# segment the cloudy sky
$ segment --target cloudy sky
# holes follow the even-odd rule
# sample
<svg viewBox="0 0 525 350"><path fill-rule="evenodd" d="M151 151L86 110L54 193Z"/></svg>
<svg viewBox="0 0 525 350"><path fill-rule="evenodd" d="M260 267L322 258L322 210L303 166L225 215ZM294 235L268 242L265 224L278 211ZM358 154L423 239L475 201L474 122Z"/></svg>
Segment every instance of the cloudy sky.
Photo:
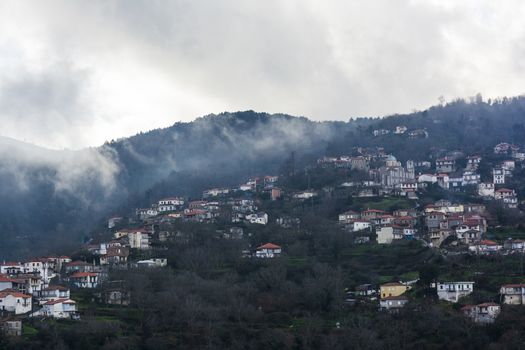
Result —
<svg viewBox="0 0 525 350"><path fill-rule="evenodd" d="M440 95L448 100L482 93L486 97L524 94L525 68L525 1L498 2L487 0L414 1L247 0L227 1L174 0L54 1L3 0L0 5L0 134L51 148L77 148L98 145L108 140L218 112L251 109L302 115L317 120L346 120L351 117L383 115L421 109L437 103Z"/></svg>

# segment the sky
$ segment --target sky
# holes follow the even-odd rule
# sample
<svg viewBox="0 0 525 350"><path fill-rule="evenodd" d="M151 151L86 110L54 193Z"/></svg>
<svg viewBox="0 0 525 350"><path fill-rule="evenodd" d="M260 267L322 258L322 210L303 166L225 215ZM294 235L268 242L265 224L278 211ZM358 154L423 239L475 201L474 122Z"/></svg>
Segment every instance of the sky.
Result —
<svg viewBox="0 0 525 350"><path fill-rule="evenodd" d="M348 1L322 0L168 0L47 1L5 0L0 2L0 135L54 149L75 149L100 145L106 141L224 111L252 110L305 116L314 120L347 120L352 117L377 116L421 110L438 103L441 95L447 100L481 94L486 98L524 94L525 68L525 1L455 0L362 0Z"/></svg>

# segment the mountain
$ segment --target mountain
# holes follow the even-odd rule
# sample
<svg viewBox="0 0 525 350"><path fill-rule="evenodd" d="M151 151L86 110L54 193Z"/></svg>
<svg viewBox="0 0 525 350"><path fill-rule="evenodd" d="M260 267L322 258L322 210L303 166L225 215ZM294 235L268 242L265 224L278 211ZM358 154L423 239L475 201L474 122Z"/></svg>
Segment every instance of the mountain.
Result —
<svg viewBox="0 0 525 350"><path fill-rule="evenodd" d="M100 225L102 219L113 213L148 204L162 196L169 195L198 196L205 187L233 185L249 176L280 172L294 151L297 170L323 155L349 154L353 147L383 147L401 159L424 160L437 149L460 149L466 152L481 152L502 141L522 143L525 138L525 98L517 97L484 102L480 98L470 101L458 100L443 106L435 106L423 111L374 119L360 118L346 122L314 122L305 118L279 114L273 115L248 111L205 116L189 123L177 123L168 128L155 130L107 143L100 147L74 151L53 151L5 138L0 138L0 231L0 259L37 254L74 245ZM405 135L372 136L372 130L382 128L392 130L399 125L405 125L409 130L426 129L429 138L412 139Z"/></svg>
<svg viewBox="0 0 525 350"><path fill-rule="evenodd" d="M52 151L5 138L0 139L0 174L2 202L0 208L3 214L0 220L0 238L6 243L0 246L0 258L36 254L54 248L76 244L94 228L100 225L101 219L114 212L148 204L162 195L179 195L198 196L206 186L232 185L253 174L278 172L292 152L297 153L297 164L304 163L323 154L330 143L362 123L317 122L281 114L275 115L247 111L206 116L189 123L177 123L168 128L155 130L108 143L100 147L74 151Z"/></svg>

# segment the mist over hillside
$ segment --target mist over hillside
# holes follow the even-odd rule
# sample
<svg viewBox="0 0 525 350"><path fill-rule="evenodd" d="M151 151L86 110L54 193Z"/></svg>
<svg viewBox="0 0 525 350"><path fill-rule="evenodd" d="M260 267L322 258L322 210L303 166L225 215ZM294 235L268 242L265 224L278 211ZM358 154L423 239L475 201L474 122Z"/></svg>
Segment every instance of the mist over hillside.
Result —
<svg viewBox="0 0 525 350"><path fill-rule="evenodd" d="M106 217L117 211L148 203L164 195L198 196L207 186L233 185L249 176L267 173L279 173L291 152L295 151L298 167L306 164L325 154L347 154L356 146L380 146L404 159L424 159L430 150L444 146L474 151L492 147L496 142L507 141L522 143L525 138L525 98L519 97L485 102L478 100L467 101L459 100L443 106L436 106L424 111L378 119L361 118L347 122L318 122L282 114L272 115L250 111L205 116L189 123L177 123L168 128L155 130L107 143L101 147L74 151L53 151L5 138L0 138L0 194L1 198L0 237L4 243L0 247L0 258L34 255L76 244ZM372 130L380 128L394 129L398 125L405 125L410 129L425 129L430 137L416 140L394 135L372 137Z"/></svg>

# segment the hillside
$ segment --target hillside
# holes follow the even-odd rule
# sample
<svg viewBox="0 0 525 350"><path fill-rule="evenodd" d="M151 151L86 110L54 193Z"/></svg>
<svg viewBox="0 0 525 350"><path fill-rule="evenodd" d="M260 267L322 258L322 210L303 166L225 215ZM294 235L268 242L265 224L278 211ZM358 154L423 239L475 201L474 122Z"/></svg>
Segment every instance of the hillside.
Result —
<svg viewBox="0 0 525 350"><path fill-rule="evenodd" d="M439 148L458 149L473 152L484 150L501 141L521 143L525 136L525 98L519 97L487 102L478 100L468 103L462 100L406 115L398 115L377 119L362 118L345 122L314 122L307 119L283 115L272 115L250 111L206 116L190 123L177 123L170 127L107 143L101 147L77 151L50 151L8 139L0 139L0 180L3 184L0 225L0 238L4 243L0 248L0 258L33 254L77 243L111 213L141 205L165 195L195 196L207 187L232 184L253 174L281 171L293 151L298 168L322 155L349 153L353 147L383 147L402 159L424 159L432 152L439 153ZM391 134L373 137L373 130L382 128L392 130L403 124L408 130L423 129L429 133L427 138L413 138L403 135Z"/></svg>

